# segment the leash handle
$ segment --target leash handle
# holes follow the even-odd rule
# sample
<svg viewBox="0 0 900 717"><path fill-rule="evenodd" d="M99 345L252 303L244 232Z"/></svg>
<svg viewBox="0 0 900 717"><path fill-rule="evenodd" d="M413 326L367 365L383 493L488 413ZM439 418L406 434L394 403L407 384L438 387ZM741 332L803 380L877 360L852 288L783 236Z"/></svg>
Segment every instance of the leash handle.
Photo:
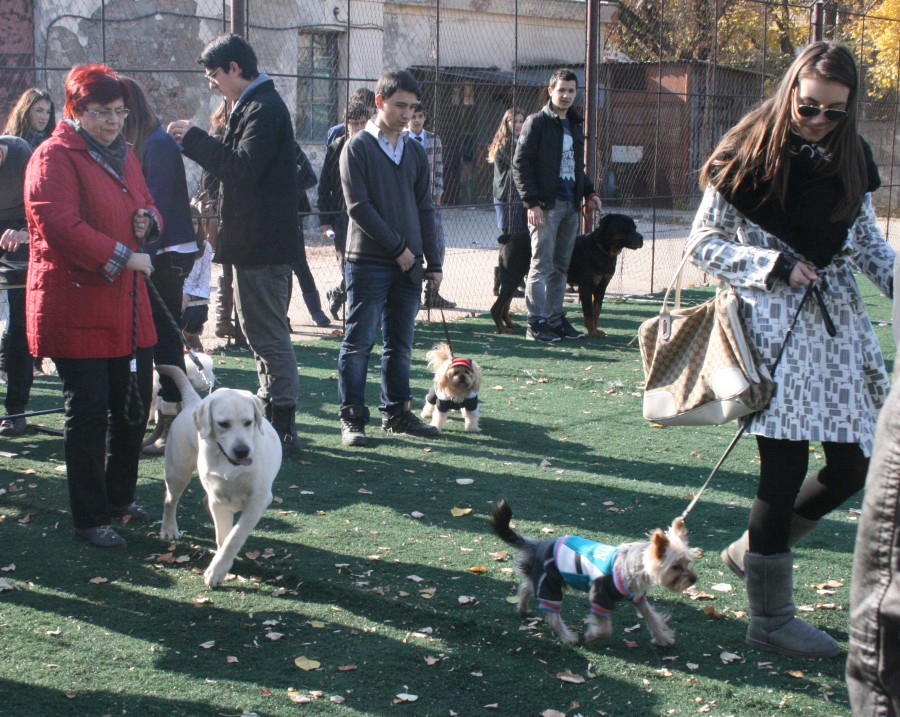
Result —
<svg viewBox="0 0 900 717"><path fill-rule="evenodd" d="M749 414L742 422L736 434L700 489L682 513L681 518L685 520L693 509L719 469L724 463L746 430L748 417L756 414ZM821 300L817 287L810 283L794 315L770 372L773 377L783 355L788 342L793 332L795 325L806 302L811 294L816 295ZM828 315L820 303L824 316ZM825 328L831 321L829 316ZM834 336L830 331L829 335Z"/></svg>

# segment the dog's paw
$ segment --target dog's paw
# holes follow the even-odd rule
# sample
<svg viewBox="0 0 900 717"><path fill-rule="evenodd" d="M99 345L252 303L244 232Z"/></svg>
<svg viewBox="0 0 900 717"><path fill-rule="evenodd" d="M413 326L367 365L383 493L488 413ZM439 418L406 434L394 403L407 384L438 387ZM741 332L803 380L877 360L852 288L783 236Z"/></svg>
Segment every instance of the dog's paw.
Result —
<svg viewBox="0 0 900 717"><path fill-rule="evenodd" d="M163 525L160 530L160 538L164 540L180 540L181 535L176 523L173 525Z"/></svg>
<svg viewBox="0 0 900 717"><path fill-rule="evenodd" d="M211 588L220 586L225 580L228 574L228 567L221 563L219 563L214 559L213 561L204 573L204 581L207 586Z"/></svg>

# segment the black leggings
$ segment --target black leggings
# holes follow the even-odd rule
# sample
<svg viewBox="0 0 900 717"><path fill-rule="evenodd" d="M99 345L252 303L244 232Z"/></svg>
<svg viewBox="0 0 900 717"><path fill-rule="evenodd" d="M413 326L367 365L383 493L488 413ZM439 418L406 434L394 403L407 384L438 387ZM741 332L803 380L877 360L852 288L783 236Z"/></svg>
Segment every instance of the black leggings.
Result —
<svg viewBox="0 0 900 717"><path fill-rule="evenodd" d="M751 509L749 525L750 551L766 555L784 553L789 549L788 542L789 530L794 513L809 520L818 520L840 505L864 486L869 460L863 454L858 444L823 442L826 465L816 473L807 476L809 453L809 442L780 440L756 436L760 458L760 480L756 497Z"/></svg>

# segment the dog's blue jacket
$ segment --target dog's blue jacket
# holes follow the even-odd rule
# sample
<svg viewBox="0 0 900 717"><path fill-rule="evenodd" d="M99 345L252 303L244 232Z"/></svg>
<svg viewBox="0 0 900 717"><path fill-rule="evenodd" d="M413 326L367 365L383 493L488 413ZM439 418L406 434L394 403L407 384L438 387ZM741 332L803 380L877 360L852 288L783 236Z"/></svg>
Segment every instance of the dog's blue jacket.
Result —
<svg viewBox="0 0 900 717"><path fill-rule="evenodd" d="M541 609L559 613L561 609L562 592L564 585L590 593L592 612L601 616L607 616L617 601L626 598L636 603L644 601L646 597L635 600L624 577L616 564L619 553L619 548L576 536L564 536L557 539L540 542L535 549L528 575L532 576L533 587Z"/></svg>

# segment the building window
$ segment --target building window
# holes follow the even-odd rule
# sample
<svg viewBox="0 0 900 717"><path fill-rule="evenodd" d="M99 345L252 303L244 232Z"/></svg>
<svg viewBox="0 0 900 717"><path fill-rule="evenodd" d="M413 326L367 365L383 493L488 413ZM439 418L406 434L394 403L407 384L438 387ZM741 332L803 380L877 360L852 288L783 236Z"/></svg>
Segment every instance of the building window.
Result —
<svg viewBox="0 0 900 717"><path fill-rule="evenodd" d="M299 137L314 140L322 140L330 127L336 124L336 106L337 90L335 78L337 71L337 35L333 33L299 33L298 40L297 96L297 133Z"/></svg>

